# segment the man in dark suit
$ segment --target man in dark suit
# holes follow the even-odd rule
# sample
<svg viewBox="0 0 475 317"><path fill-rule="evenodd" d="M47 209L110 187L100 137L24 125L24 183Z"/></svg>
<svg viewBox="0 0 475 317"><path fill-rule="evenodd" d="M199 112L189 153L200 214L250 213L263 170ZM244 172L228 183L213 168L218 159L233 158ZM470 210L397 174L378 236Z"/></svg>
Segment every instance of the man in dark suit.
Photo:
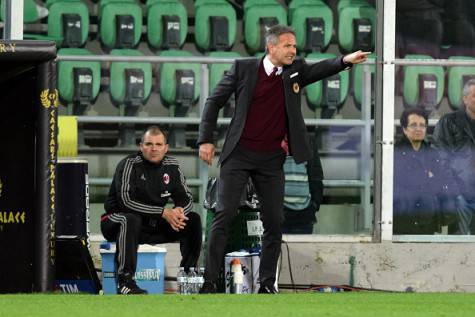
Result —
<svg viewBox="0 0 475 317"><path fill-rule="evenodd" d="M266 35L266 56L260 60L256 58L236 60L231 70L224 75L206 102L201 121L198 142L200 159L211 165L214 156L213 133L216 127L219 109L224 106L231 95L235 94L235 110L219 160L221 165L218 189L218 203L215 216L209 234L205 276L205 282L200 293L216 293L216 281L223 261L227 235L230 224L237 213L239 200L249 177L251 177L261 202L261 218L264 229L259 273L260 285L259 293L276 293L274 285L282 235L281 225L283 210L284 182L283 166L287 149L298 164L311 158L311 150L300 106L300 90L307 85L348 68L353 64L364 62L369 53L359 51L345 56L327 60L308 66L303 59L296 59L296 40L294 31L290 27L278 25L269 29Z"/></svg>

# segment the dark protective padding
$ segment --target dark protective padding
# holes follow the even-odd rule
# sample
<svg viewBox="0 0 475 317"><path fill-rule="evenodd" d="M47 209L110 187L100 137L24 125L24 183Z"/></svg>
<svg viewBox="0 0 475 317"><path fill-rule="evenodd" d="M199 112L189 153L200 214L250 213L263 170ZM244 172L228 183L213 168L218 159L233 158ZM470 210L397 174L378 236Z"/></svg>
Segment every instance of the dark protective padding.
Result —
<svg viewBox="0 0 475 317"><path fill-rule="evenodd" d="M353 51L359 50L366 51L374 51L373 42L372 40L373 36L373 32L372 25L370 19L364 18L359 19L353 19L353 34L354 38L353 43Z"/></svg>
<svg viewBox="0 0 475 317"><path fill-rule="evenodd" d="M340 76L337 74L330 77L325 78L322 85L323 91L323 102L328 108L335 109L342 104L341 101L341 92L340 94L341 86L341 81Z"/></svg>
<svg viewBox="0 0 475 317"><path fill-rule="evenodd" d="M76 104L87 104L93 101L93 73L92 69L83 67L85 68L78 67L80 68L73 68L73 83L74 87L73 102Z"/></svg>
<svg viewBox="0 0 475 317"><path fill-rule="evenodd" d="M53 42L33 41L0 41L0 60L2 71L0 90L0 145L4 150L0 152L0 255L0 293L9 293L38 291L43 292L52 290L55 259L54 249L55 195L55 176L57 141L57 116L58 98L55 67L56 49Z"/></svg>
<svg viewBox="0 0 475 317"><path fill-rule="evenodd" d="M136 69L132 68L130 69L125 69L125 96L124 103L129 106L139 106L144 104L144 95L145 97L144 89L145 91L144 84L145 80L144 79L144 71L141 69Z"/></svg>
<svg viewBox="0 0 475 317"><path fill-rule="evenodd" d="M432 111L438 103L437 102L437 87L439 83L437 82L437 78L435 74L419 74L418 85L419 83L419 101L418 106L419 106L430 111Z"/></svg>
<svg viewBox="0 0 475 317"><path fill-rule="evenodd" d="M191 106L193 102L194 97L195 81L195 74L193 70L189 69L177 69L175 74L176 82L176 94L175 99L177 107L178 105L176 112L180 109L179 113L175 113L176 116L185 116L187 112Z"/></svg>
<svg viewBox="0 0 475 317"><path fill-rule="evenodd" d="M77 47L81 46L82 42L82 34L81 15L74 13L62 14L62 22L63 42L63 46L72 47Z"/></svg>
<svg viewBox="0 0 475 317"><path fill-rule="evenodd" d="M305 50L313 52L314 51L322 51L324 46L324 42L325 26L323 18L306 18L306 39Z"/></svg>
<svg viewBox="0 0 475 317"><path fill-rule="evenodd" d="M134 29L135 25L133 15L116 15L116 26L117 42L116 44L117 48L131 48L135 45L134 36Z"/></svg>
<svg viewBox="0 0 475 317"><path fill-rule="evenodd" d="M227 50L230 46L228 42L229 26L227 18L222 16L214 16L210 18L210 50Z"/></svg>
<svg viewBox="0 0 475 317"><path fill-rule="evenodd" d="M180 48L180 17L176 15L162 16L162 22L163 38L162 49Z"/></svg>

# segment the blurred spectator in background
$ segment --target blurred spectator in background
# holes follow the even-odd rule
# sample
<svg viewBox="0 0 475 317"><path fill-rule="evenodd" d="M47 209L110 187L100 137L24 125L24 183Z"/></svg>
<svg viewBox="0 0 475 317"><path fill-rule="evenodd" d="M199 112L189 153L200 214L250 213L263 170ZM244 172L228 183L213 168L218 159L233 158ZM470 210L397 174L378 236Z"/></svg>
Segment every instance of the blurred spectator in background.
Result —
<svg viewBox="0 0 475 317"><path fill-rule="evenodd" d="M463 93L463 98L464 108L447 114L440 119L435 128L433 136L434 147L439 150L441 156L445 163L450 166L454 170L458 180L462 195L457 197L457 207L459 234L470 234L475 231L473 216L475 209L475 79L471 79L464 84Z"/></svg>
<svg viewBox="0 0 475 317"><path fill-rule="evenodd" d="M407 108L401 115L400 122L403 132L401 139L395 144L394 166L393 234L432 234L441 232L441 226L448 224L445 218L452 219L444 211L450 208L451 197L455 197L458 190L452 171L444 165L436 150L432 149L425 140L428 123L427 113L421 108Z"/></svg>

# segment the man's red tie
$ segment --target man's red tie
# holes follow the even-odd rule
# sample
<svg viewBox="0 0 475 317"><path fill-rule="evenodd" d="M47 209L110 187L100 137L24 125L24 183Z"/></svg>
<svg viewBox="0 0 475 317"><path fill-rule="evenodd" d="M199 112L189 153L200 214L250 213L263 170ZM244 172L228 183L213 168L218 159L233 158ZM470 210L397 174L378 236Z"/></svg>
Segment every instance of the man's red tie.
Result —
<svg viewBox="0 0 475 317"><path fill-rule="evenodd" d="M278 68L276 67L274 67L273 70L269 76L272 77L276 76L277 74Z"/></svg>

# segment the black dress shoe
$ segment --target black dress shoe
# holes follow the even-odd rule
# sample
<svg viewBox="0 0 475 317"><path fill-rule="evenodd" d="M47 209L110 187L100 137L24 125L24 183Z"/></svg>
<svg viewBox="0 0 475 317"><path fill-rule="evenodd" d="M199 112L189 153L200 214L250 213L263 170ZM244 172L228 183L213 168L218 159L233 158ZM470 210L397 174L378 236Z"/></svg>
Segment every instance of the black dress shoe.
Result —
<svg viewBox="0 0 475 317"><path fill-rule="evenodd" d="M258 292L260 294L278 294L277 290L275 289L274 285L267 285L263 284L265 285L261 285Z"/></svg>
<svg viewBox="0 0 475 317"><path fill-rule="evenodd" d="M199 294L213 294L217 293L217 289L216 284L210 281L205 281L202 286L200 290L199 289Z"/></svg>

